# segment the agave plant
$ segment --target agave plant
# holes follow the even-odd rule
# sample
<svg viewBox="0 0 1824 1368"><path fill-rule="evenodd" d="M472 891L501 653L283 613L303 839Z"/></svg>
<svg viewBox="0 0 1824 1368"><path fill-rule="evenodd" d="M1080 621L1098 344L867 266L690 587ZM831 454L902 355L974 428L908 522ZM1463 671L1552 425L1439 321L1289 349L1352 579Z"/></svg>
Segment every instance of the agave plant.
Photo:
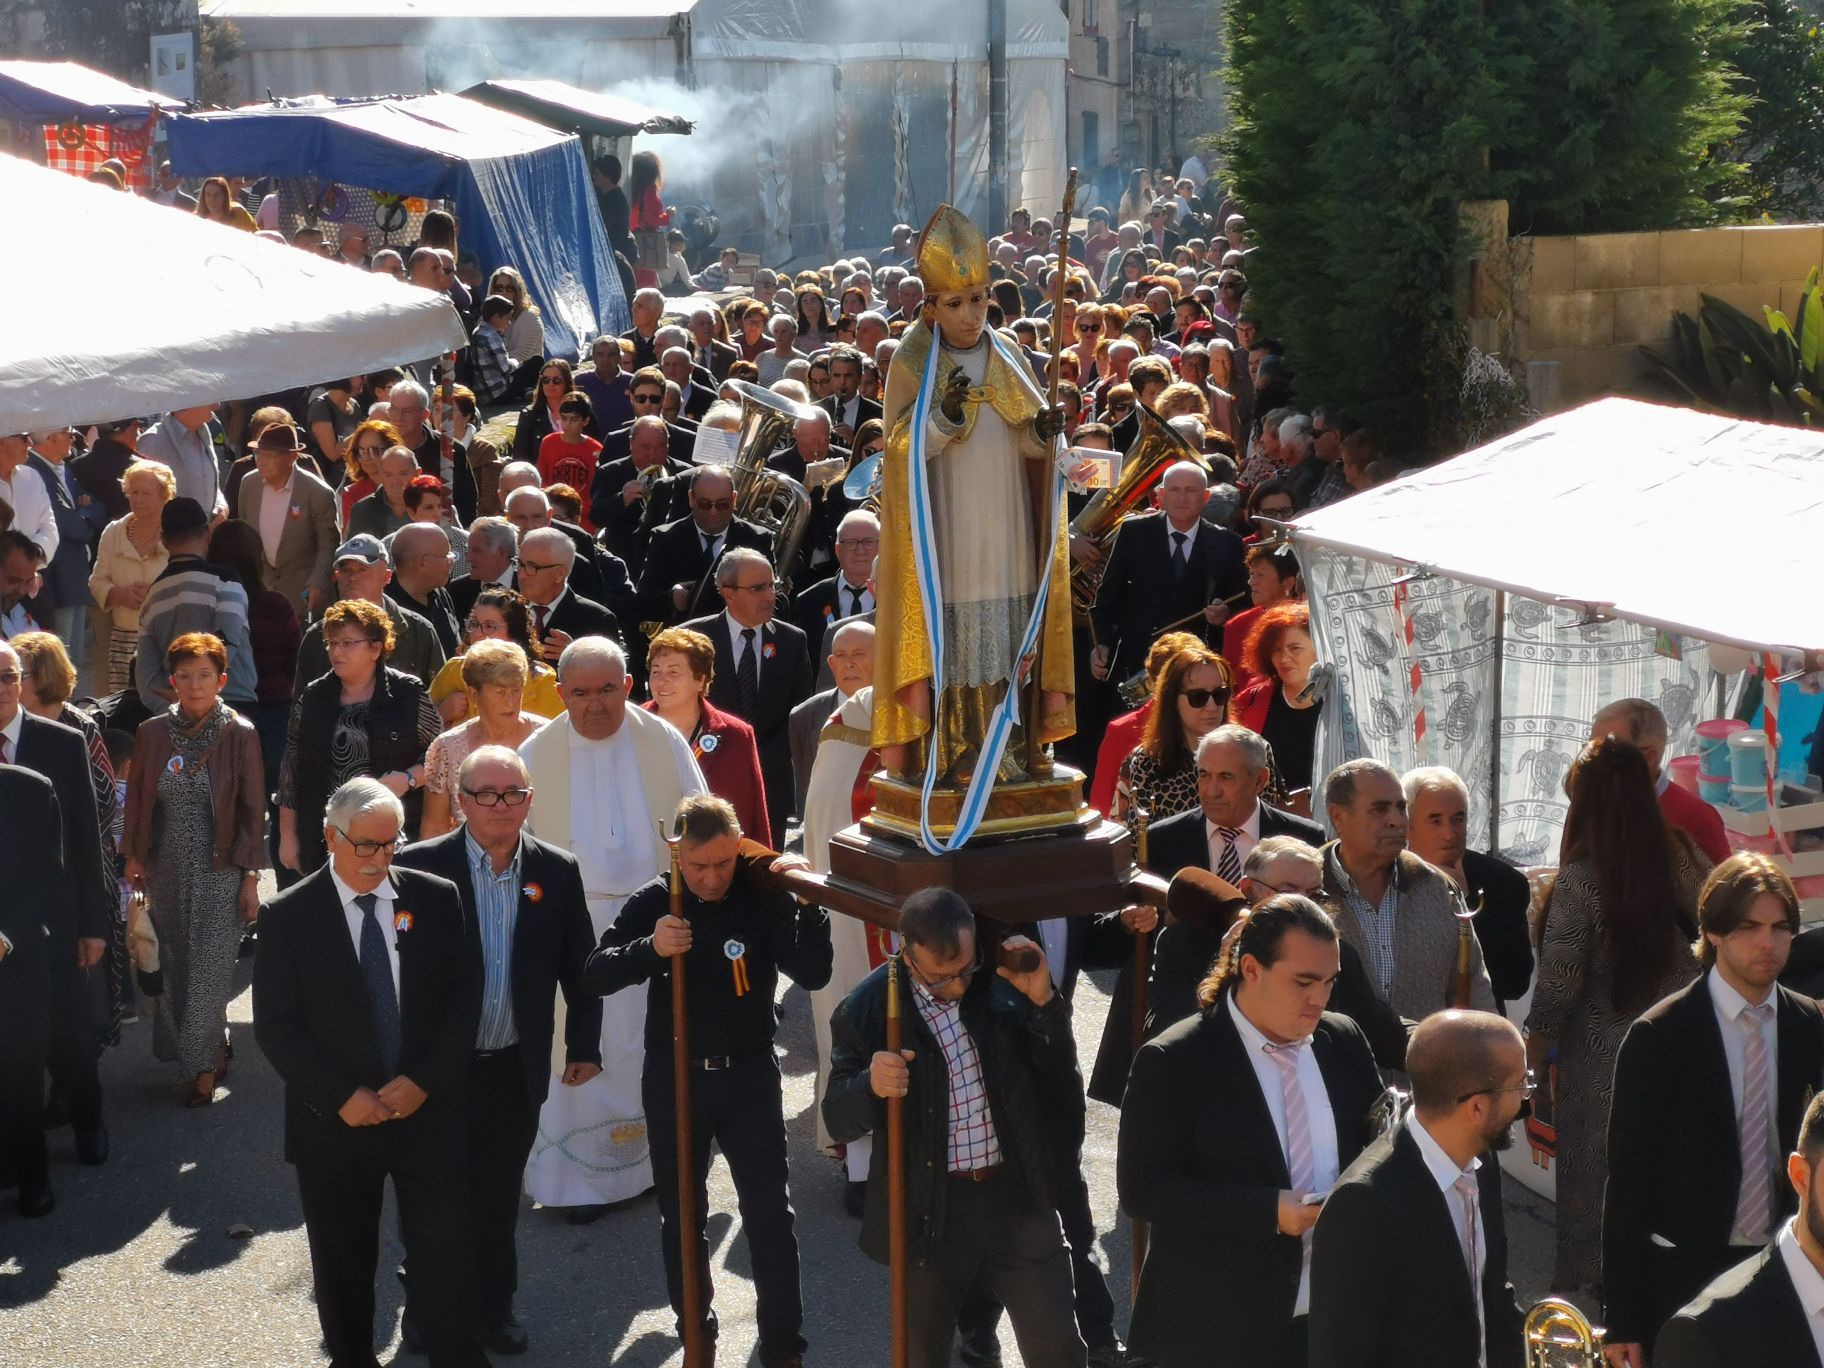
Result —
<svg viewBox="0 0 1824 1368"><path fill-rule="evenodd" d="M1763 308L1764 322L1713 296L1701 295L1702 307L1696 316L1674 313L1672 344L1667 354L1646 346L1640 349L1650 364L1652 379L1675 399L1709 411L1783 425L1824 428L1824 292L1820 288L1820 270L1812 268L1793 320L1773 308Z"/></svg>

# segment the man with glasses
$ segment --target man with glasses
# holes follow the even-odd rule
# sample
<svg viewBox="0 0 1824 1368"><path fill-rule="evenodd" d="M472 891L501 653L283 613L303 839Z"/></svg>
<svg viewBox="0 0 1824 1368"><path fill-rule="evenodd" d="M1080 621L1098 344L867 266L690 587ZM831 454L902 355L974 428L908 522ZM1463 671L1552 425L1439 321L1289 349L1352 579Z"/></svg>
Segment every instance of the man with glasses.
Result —
<svg viewBox="0 0 1824 1368"><path fill-rule="evenodd" d="M874 971L841 1003L832 1019L832 1063L821 1111L830 1135L838 1144L885 1130L887 1098L905 1098L905 1189L909 1363L916 1368L948 1368L964 1294L984 1276L1008 1309L1024 1362L1058 1368L1084 1368L1087 1353L1074 1314L1071 1266L1054 1207L1051 1149L1056 1128L1083 1126L1082 1086L1065 997L1056 991L1043 955L1026 937L1012 937L1004 947L1032 954L1037 965L1021 972L1000 963L1001 945L982 955L974 914L961 896L944 887L915 892L900 909L899 991L905 1048L899 1055L886 1051L886 967ZM884 1264L889 1259L886 1148L877 1144L870 1169L860 1244L867 1255Z"/></svg>
<svg viewBox="0 0 1824 1368"><path fill-rule="evenodd" d="M655 386L647 386L646 406L630 426L625 456L606 457L606 446L591 487L591 520L601 531L601 538L610 550L631 564L642 563L648 536L641 536L650 502L675 488L682 489L693 468L689 462L671 457L669 429L656 410L663 393Z"/></svg>
<svg viewBox="0 0 1824 1368"><path fill-rule="evenodd" d="M461 896L466 928L480 944L482 971L481 1017L468 1060L465 1104L469 1167L468 1206L478 1274L479 1323L486 1347L508 1355L525 1351L528 1337L512 1311L518 1278L515 1232L523 1174L550 1086L555 996L561 988L566 1006L562 1086L581 1087L600 1073L601 1000L583 987L582 972L595 942L579 865L572 855L525 832L534 794L524 760L505 746L480 746L459 767L457 800L463 825L442 836L412 845L399 854L396 865L449 879ZM409 1299L403 1328L408 1347L425 1339L421 1310Z"/></svg>
<svg viewBox="0 0 1824 1368"><path fill-rule="evenodd" d="M700 465L687 478L691 515L660 526L652 533L638 587L642 616L673 625L683 620L693 607L711 605L708 582L724 553L739 547L755 551L770 564L773 552L773 534L759 525L734 516L734 485L726 468Z"/></svg>
<svg viewBox="0 0 1824 1368"><path fill-rule="evenodd" d="M467 1368L488 1363L474 1332L473 1255L465 1195L465 1094L477 1032L482 966L455 887L441 878L392 866L404 823L403 804L382 782L364 777L345 782L327 801L324 831L329 861L262 908L253 983L253 1017L257 1043L285 1085L285 1157L296 1169L324 1345L333 1364L372 1364L376 1259L386 1180L391 1177L411 1274L413 1303L420 1313L432 1365Z"/></svg>
<svg viewBox="0 0 1824 1368"><path fill-rule="evenodd" d="M447 533L439 525L413 522L398 530L390 539L389 550L395 574L384 590L386 597L423 617L432 627L447 657L461 655L465 640L448 587L453 559Z"/></svg>
<svg viewBox="0 0 1824 1368"><path fill-rule="evenodd" d="M1398 1365L1402 1368L1518 1368L1523 1354L1521 1313L1509 1280L1500 1169L1493 1153L1506 1149L1535 1085L1518 1029L1492 1012L1452 1010L1430 1015L1415 1029L1407 1056L1413 1106L1406 1119L1369 1145L1332 1188L1312 1233L1309 1360L1312 1364Z"/></svg>
<svg viewBox="0 0 1824 1368"><path fill-rule="evenodd" d="M879 549L880 531L878 516L864 509L854 509L845 514L836 528L835 546L837 574L810 585L793 597L792 619L809 641L823 642L828 627L843 619L869 614L876 608L871 583L873 564Z"/></svg>
<svg viewBox="0 0 1824 1368"><path fill-rule="evenodd" d="M529 824L539 839L573 853L579 864L595 942L614 924L628 897L666 868L667 854L651 814L674 813L686 795L703 794L707 788L685 738L655 714L628 704L627 655L616 642L587 636L572 643L557 662L558 688L567 710L519 747L536 797ZM541 1204L566 1208L566 1219L579 1224L599 1219L607 1204L635 1197L653 1185L642 1090L644 987L621 992L602 1004L601 1075L581 1086L554 1089L543 1104L538 1127L556 1142L534 1154L527 1169L526 1190Z"/></svg>
<svg viewBox="0 0 1824 1368"><path fill-rule="evenodd" d="M789 733L790 711L811 695L813 676L805 632L775 617L779 589L771 561L759 551L738 546L724 553L714 573L725 611L683 624L708 636L716 650L715 672L708 697L712 705L740 717L753 728L765 777L767 805L776 830L784 830L785 818L796 810Z"/></svg>
<svg viewBox="0 0 1824 1368"><path fill-rule="evenodd" d="M561 530L543 526L521 535L516 585L532 612L544 659L554 663L573 639L591 635L620 640L620 625L613 611L572 591L568 583L577 553L575 545ZM517 491L515 498L528 491Z"/></svg>
<svg viewBox="0 0 1824 1368"><path fill-rule="evenodd" d="M1224 1326L1223 1353L1254 1368L1304 1368L1311 1295L1311 1230L1336 1179L1373 1138L1368 1112L1383 1087L1367 1042L1353 1021L1328 1009L1343 966L1334 922L1306 896L1274 893L1254 906L1222 962L1205 964L1195 991L1198 1011L1140 1049L1125 1096L1117 1155L1120 1204L1149 1227L1149 1242L1129 1334L1134 1352L1162 1368L1199 1368L1210 1361L1209 1326Z"/></svg>

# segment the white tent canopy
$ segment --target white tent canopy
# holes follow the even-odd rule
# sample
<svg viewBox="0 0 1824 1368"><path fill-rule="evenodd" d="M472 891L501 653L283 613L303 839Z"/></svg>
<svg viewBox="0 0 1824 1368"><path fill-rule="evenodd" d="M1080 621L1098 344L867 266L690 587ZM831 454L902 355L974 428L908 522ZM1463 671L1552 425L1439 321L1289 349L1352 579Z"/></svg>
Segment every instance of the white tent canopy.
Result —
<svg viewBox="0 0 1824 1368"><path fill-rule="evenodd" d="M0 155L0 201L14 206L14 257L37 264L15 286L20 324L0 334L0 432L11 433L160 412L198 403L253 396L423 359L465 345L461 320L447 298L10 157Z"/></svg>

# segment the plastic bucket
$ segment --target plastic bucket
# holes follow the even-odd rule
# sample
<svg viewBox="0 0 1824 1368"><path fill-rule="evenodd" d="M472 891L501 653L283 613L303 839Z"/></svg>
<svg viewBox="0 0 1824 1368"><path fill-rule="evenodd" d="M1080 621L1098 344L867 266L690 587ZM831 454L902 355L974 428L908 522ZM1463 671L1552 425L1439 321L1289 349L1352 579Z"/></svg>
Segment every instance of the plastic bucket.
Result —
<svg viewBox="0 0 1824 1368"><path fill-rule="evenodd" d="M1703 721L1696 725L1697 753L1704 762L1700 768L1714 775L1724 773L1728 768L1725 749L1729 736L1747 729L1748 723L1732 718L1722 718Z"/></svg>
<svg viewBox="0 0 1824 1368"><path fill-rule="evenodd" d="M1668 763L1668 772L1672 782L1692 793L1698 793L1698 780L1700 772L1701 760L1697 755L1673 756Z"/></svg>
<svg viewBox="0 0 1824 1368"><path fill-rule="evenodd" d="M1768 770L1768 755L1767 738L1763 732L1743 730L1731 735L1728 741L1729 765L1732 782L1737 786L1764 786Z"/></svg>
<svg viewBox="0 0 1824 1368"><path fill-rule="evenodd" d="M1767 796L1764 781L1760 784L1748 785L1732 785L1731 790L1731 805L1737 810L1744 813L1761 813L1767 811Z"/></svg>
<svg viewBox="0 0 1824 1368"><path fill-rule="evenodd" d="M1727 776L1719 778L1700 774L1698 781L1698 795L1705 801L1714 805L1723 806L1729 805L1731 801L1731 782Z"/></svg>

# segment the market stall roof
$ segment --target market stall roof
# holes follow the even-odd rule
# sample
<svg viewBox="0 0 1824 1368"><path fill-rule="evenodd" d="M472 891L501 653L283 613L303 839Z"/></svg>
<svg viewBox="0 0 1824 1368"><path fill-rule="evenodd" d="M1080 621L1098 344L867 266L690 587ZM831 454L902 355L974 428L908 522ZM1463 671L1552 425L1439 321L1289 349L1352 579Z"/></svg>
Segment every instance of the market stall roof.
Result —
<svg viewBox="0 0 1824 1368"><path fill-rule="evenodd" d="M622 331L631 321L595 203L580 141L574 136L453 94L420 97L255 105L236 110L174 116L168 121L172 165L179 175L224 174L320 178L403 195L451 200L461 226L463 248L476 251L485 272L503 264L518 267L543 315L548 354L573 357L598 331Z"/></svg>
<svg viewBox="0 0 1824 1368"><path fill-rule="evenodd" d="M0 331L0 432L13 433L161 412L210 401L259 395L436 355L464 344L462 322L447 298L0 154L0 202L30 208L12 220L16 257L50 268L16 272L12 292L23 325Z"/></svg>
<svg viewBox="0 0 1824 1368"><path fill-rule="evenodd" d="M203 0L201 11L205 17L220 19L269 18L298 19L341 18L389 21L506 20L529 18L554 18L594 21L625 19L666 18L691 12L698 0Z"/></svg>
<svg viewBox="0 0 1824 1368"><path fill-rule="evenodd" d="M461 92L465 98L523 115L550 127L608 137L627 137L636 134L690 134L695 126L690 119L610 94L593 92L556 80L491 80L478 83Z"/></svg>
<svg viewBox="0 0 1824 1368"><path fill-rule="evenodd" d="M1814 590L1824 579L1824 433L1760 424L1679 408L1610 397L1541 421L1488 445L1296 519L1295 542L1392 564L1421 567L1451 579L1501 589L1548 602L1558 600L1671 631L1754 649L1824 649L1824 602Z"/></svg>
<svg viewBox="0 0 1824 1368"><path fill-rule="evenodd" d="M109 124L146 118L157 110L182 110L184 102L135 87L77 63L0 59L0 120L42 124L62 124L73 119L88 124Z"/></svg>

